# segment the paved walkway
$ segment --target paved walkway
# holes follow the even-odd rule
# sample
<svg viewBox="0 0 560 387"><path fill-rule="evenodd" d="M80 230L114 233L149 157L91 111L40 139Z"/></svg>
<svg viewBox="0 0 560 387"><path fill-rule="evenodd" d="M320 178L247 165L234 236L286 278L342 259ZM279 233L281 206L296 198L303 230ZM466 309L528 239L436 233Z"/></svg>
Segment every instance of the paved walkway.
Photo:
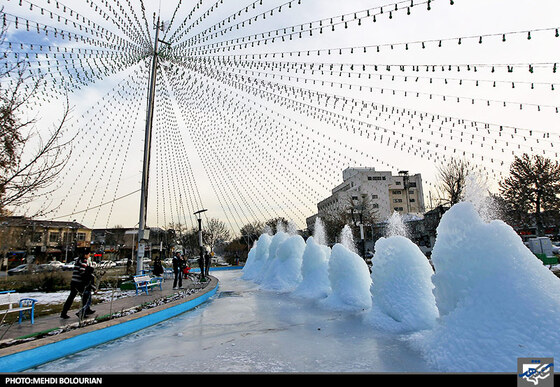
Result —
<svg viewBox="0 0 560 387"><path fill-rule="evenodd" d="M148 295L144 292L134 296L124 297L96 304L91 307L96 312L81 322L76 315L77 310L70 310L68 314L71 318L67 319L60 318L59 314L36 317L33 325L27 318L21 324L15 323L10 326L0 326L0 336L4 335L0 343L12 342L17 339L18 344L8 346L0 349L0 356L10 353L19 351L24 349L19 347L40 346L43 338L20 343L22 338L45 336L51 341L62 340L70 336L74 336L83 332L102 328L107 323L114 324L136 318L143 314L150 313L167 308L174 305L191 300L203 294L217 285L217 278L210 276L210 281L201 283L197 280L183 279L183 289L173 290L173 279L165 279L161 291L158 287L150 290ZM109 320L106 317L117 312L123 312L122 316ZM63 333L53 334L46 336L46 332L64 331ZM107 321L103 323L92 323L94 319ZM132 311L138 311L142 309L142 312L126 313Z"/></svg>

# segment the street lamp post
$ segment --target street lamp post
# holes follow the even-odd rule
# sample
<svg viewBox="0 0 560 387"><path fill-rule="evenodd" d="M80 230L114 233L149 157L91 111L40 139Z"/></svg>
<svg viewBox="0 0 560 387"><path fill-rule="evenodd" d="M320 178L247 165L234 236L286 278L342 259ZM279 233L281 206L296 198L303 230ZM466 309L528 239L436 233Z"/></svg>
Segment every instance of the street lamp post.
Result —
<svg viewBox="0 0 560 387"><path fill-rule="evenodd" d="M199 241L200 255L199 265L201 273L201 279L205 279L205 274L204 268L205 270L203 251L202 229L202 223L201 214L206 211L207 211L207 209L203 209L194 213L197 217L199 228L199 238L198 236Z"/></svg>

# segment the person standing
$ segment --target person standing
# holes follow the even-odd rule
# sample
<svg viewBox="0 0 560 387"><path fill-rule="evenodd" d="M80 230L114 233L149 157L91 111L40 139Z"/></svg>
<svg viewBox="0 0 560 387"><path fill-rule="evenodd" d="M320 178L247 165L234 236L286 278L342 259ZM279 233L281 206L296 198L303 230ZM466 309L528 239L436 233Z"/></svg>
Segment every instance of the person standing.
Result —
<svg viewBox="0 0 560 387"><path fill-rule="evenodd" d="M68 319L69 317L67 313L69 310L73 302L75 297L78 293L83 294L84 288L84 275L88 266L88 262L90 259L90 252L86 251L77 259L74 265L70 287L70 293L67 299L64 304L60 317L64 319Z"/></svg>
<svg viewBox="0 0 560 387"><path fill-rule="evenodd" d="M207 277L208 277L209 273L209 269L211 261L211 256L209 252L207 250L204 257L204 276Z"/></svg>
<svg viewBox="0 0 560 387"><path fill-rule="evenodd" d="M202 281L205 277L204 261L205 261L203 253L197 260L199 265L200 271L200 278ZM201 252L202 253L202 249Z"/></svg>
<svg viewBox="0 0 560 387"><path fill-rule="evenodd" d="M160 276L162 275L164 271L163 267L161 263L161 259L158 255L158 257L156 257L154 262L153 271L154 276Z"/></svg>
<svg viewBox="0 0 560 387"><path fill-rule="evenodd" d="M177 289L178 284L178 288L182 288L182 260L181 256L179 252L176 252L173 257L172 264L173 262L174 280L173 285L173 289Z"/></svg>

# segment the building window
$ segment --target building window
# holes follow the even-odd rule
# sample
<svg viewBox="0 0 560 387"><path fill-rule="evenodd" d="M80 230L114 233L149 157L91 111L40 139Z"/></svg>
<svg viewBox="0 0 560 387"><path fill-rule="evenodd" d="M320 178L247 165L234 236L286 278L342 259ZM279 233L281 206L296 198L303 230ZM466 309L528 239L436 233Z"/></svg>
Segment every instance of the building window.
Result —
<svg viewBox="0 0 560 387"><path fill-rule="evenodd" d="M374 203L370 206L373 206L371 207L375 209L379 208L379 204L378 203Z"/></svg>
<svg viewBox="0 0 560 387"><path fill-rule="evenodd" d="M401 203L404 201L401 199L393 199L393 202L396 203Z"/></svg>
<svg viewBox="0 0 560 387"><path fill-rule="evenodd" d="M374 194L372 194L372 199L377 199L380 197L378 195Z"/></svg>
<svg viewBox="0 0 560 387"><path fill-rule="evenodd" d="M86 239L86 234L84 233L78 232L76 235L77 241L85 241Z"/></svg>
<svg viewBox="0 0 560 387"><path fill-rule="evenodd" d="M49 242L53 243L57 243L59 241L60 237L60 233L58 232L51 232L49 235Z"/></svg>
<svg viewBox="0 0 560 387"><path fill-rule="evenodd" d="M417 186L416 182L409 182L408 186L411 187L415 187Z"/></svg>
<svg viewBox="0 0 560 387"><path fill-rule="evenodd" d="M403 207L394 207L394 210L399 212L402 211L403 211Z"/></svg>
<svg viewBox="0 0 560 387"><path fill-rule="evenodd" d="M415 200L416 199L412 198L411 197L410 202L415 202Z"/></svg>
<svg viewBox="0 0 560 387"><path fill-rule="evenodd" d="M401 182L400 181L396 181L395 184L397 185L401 185Z"/></svg>
<svg viewBox="0 0 560 387"><path fill-rule="evenodd" d="M42 232L34 232L32 233L31 242L34 243L41 243L42 241Z"/></svg>
<svg viewBox="0 0 560 387"><path fill-rule="evenodd" d="M400 190L393 190L393 194L396 195L401 195L402 193L402 191Z"/></svg>
<svg viewBox="0 0 560 387"><path fill-rule="evenodd" d="M357 201L358 199L358 197L356 196L352 196L352 200L355 201L353 200Z"/></svg>

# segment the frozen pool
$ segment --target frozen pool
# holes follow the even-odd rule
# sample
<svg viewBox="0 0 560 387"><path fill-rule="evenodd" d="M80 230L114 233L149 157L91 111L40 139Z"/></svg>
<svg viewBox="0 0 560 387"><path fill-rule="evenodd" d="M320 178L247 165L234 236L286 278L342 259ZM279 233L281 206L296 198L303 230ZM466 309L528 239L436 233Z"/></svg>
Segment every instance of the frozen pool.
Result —
<svg viewBox="0 0 560 387"><path fill-rule="evenodd" d="M297 299L281 293L259 290L256 284L240 279L242 271L224 271L212 273L220 279L220 287L216 295L205 304L180 316L134 334L30 370L36 372L234 372L264 373L269 372L429 372L433 371L418 353L412 350L396 335L376 331L364 324L360 315L323 309L314 302Z"/></svg>

